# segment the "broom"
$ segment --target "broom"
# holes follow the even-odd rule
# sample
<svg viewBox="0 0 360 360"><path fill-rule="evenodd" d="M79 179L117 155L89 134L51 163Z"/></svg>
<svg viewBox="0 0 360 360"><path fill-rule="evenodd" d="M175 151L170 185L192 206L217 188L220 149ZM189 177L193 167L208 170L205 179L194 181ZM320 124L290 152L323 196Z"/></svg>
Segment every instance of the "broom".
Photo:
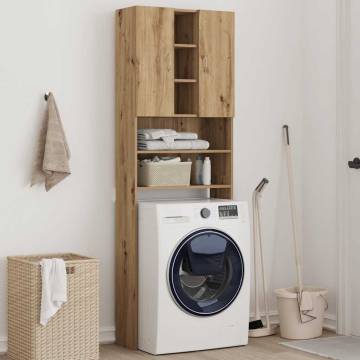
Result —
<svg viewBox="0 0 360 360"><path fill-rule="evenodd" d="M249 330L254 330L259 329L264 327L263 323L261 319L260 310L258 290L257 281L258 276L257 271L257 265L258 261L257 259L258 253L257 255L256 247L257 239L261 237L259 218L258 199L257 198L266 184L269 182L266 178L263 178L257 186L253 192L252 200L253 218L253 233L254 255L254 271L255 277L254 275L255 297L255 319L249 322Z"/></svg>

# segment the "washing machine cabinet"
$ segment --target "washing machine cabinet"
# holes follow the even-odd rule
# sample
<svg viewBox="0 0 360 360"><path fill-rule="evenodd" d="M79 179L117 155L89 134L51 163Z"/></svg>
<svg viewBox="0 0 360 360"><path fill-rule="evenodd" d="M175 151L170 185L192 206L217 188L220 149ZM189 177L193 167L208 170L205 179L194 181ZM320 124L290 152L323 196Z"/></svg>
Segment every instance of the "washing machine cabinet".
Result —
<svg viewBox="0 0 360 360"><path fill-rule="evenodd" d="M249 301L250 292L249 277L250 252L249 247L250 232L247 203L228 200L203 200L199 201L177 201L139 202L139 349L154 354L174 353L244 345L248 342Z"/></svg>

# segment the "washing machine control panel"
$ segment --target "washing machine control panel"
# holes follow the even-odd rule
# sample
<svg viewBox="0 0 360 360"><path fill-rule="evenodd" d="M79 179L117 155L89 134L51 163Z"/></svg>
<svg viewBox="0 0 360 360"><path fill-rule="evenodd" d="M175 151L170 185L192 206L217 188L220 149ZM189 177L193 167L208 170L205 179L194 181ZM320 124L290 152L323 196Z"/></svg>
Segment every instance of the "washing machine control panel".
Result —
<svg viewBox="0 0 360 360"><path fill-rule="evenodd" d="M219 218L222 219L227 219L238 218L238 209L237 205L219 205L218 208Z"/></svg>

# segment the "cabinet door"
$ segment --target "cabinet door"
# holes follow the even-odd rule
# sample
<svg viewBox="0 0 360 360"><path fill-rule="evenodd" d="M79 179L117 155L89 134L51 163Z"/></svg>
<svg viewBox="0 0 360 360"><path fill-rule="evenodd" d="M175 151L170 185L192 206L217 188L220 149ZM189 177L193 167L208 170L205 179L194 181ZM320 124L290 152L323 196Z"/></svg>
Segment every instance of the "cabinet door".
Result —
<svg viewBox="0 0 360 360"><path fill-rule="evenodd" d="M137 116L170 116L174 114L174 10L169 8L147 7L136 7L136 51L137 71L136 75L137 93Z"/></svg>
<svg viewBox="0 0 360 360"><path fill-rule="evenodd" d="M230 12L212 11L205 11L199 10L199 116L206 117L234 117L234 13Z"/></svg>

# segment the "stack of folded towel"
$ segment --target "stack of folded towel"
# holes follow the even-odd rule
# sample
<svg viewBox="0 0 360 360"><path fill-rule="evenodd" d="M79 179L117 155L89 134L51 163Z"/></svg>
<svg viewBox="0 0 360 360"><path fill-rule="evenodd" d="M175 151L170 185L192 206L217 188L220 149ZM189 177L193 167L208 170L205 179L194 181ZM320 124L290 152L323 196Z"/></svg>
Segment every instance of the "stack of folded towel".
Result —
<svg viewBox="0 0 360 360"><path fill-rule="evenodd" d="M208 149L210 145L208 141L198 139L198 135L196 133L188 132L178 132L172 129L138 129L137 133L138 147L139 150L179 150L196 149L201 150Z"/></svg>

